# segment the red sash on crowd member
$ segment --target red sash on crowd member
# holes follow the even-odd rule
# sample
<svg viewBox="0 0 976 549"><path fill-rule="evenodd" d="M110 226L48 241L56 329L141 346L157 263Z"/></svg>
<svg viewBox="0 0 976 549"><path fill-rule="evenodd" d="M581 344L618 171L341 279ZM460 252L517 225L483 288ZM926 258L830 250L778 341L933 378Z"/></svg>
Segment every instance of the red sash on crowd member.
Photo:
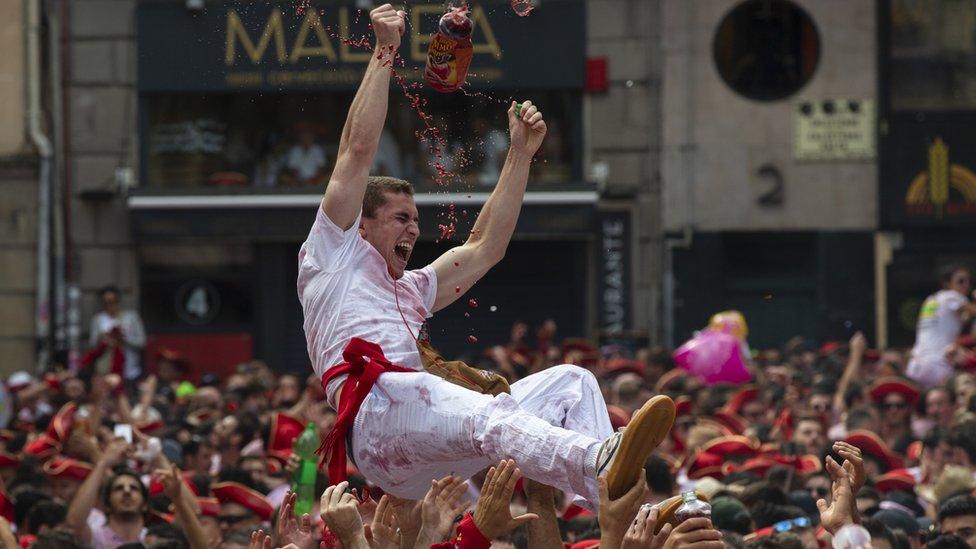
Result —
<svg viewBox="0 0 976 549"><path fill-rule="evenodd" d="M416 372L414 370L395 365L388 361L378 345L359 338L352 338L343 351L344 362L328 370L323 377L322 386L324 390L330 381L341 375L348 374L340 395L337 419L331 431L327 434L316 453L328 459L328 474L330 484L334 485L346 479L346 441L354 420L363 402L380 375L389 372Z"/></svg>
<svg viewBox="0 0 976 549"><path fill-rule="evenodd" d="M101 342L89 351L80 359L80 364L82 368L93 367L94 362L102 356L106 351L110 350L109 345L105 342ZM124 372L124 363L125 359L121 344L111 347L111 373L117 374L122 376Z"/></svg>

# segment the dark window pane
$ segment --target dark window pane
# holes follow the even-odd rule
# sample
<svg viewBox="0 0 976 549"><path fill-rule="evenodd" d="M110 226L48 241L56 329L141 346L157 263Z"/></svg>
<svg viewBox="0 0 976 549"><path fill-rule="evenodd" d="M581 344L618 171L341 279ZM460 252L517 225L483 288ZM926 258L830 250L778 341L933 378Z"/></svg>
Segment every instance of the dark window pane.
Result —
<svg viewBox="0 0 976 549"><path fill-rule="evenodd" d="M798 6L785 0L749 0L738 5L724 17L717 30L713 47L716 66L723 80L736 92L750 99L762 101L772 101L785 98L795 93L811 79L819 60L820 46L818 33L810 16Z"/></svg>

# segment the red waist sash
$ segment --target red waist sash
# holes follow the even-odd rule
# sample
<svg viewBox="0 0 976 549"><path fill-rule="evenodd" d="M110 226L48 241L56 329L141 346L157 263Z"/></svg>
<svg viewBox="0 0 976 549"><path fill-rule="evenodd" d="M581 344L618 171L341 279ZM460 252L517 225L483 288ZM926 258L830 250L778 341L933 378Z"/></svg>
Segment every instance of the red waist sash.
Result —
<svg viewBox="0 0 976 549"><path fill-rule="evenodd" d="M322 378L322 386L325 391L329 382L341 375L348 375L341 391L338 404L337 419L333 428L325 437L317 453L328 461L328 473L330 484L334 485L346 479L346 464L347 456L346 441L354 420L363 402L380 375L389 372L416 372L414 370L393 364L387 360L379 346L359 338L352 338L343 351L344 362L328 370Z"/></svg>

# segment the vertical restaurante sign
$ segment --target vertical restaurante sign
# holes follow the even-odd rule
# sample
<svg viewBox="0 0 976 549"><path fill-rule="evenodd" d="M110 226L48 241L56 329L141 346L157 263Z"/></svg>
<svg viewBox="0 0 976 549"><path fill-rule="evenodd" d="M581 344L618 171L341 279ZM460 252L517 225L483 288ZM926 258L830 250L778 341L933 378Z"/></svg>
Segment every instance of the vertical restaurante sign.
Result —
<svg viewBox="0 0 976 549"><path fill-rule="evenodd" d="M371 54L372 34L368 26L368 13L349 3L321 2L300 10L293 1L247 0L209 3L201 13L190 14L177 2L139 3L137 17L139 60L139 88L144 91L211 91L351 88L356 85ZM528 17L516 17L507 2L488 1L471 3L474 55L468 81L471 87L511 86L526 87L582 87L584 75L585 11L583 0L548 0L543 9L536 10ZM406 65L397 70L407 81L421 81L427 48L444 8L442 1L409 5L408 28L400 52Z"/></svg>
<svg viewBox="0 0 976 549"><path fill-rule="evenodd" d="M607 333L619 333L631 328L631 219L629 209L600 211L598 218L599 228L599 255L598 300L599 321L598 330Z"/></svg>

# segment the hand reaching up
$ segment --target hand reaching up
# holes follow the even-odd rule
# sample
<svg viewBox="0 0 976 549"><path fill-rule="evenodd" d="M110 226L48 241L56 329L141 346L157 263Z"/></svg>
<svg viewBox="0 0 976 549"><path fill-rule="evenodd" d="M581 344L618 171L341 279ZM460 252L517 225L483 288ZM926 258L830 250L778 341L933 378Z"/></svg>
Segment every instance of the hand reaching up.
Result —
<svg viewBox="0 0 976 549"><path fill-rule="evenodd" d="M846 525L854 523L854 516L851 511L854 507L854 496L852 490L850 473L829 456L825 460L826 468L832 479L831 495L832 499L829 506L825 499L820 499L816 502L821 518L821 525L829 532L833 534Z"/></svg>
<svg viewBox="0 0 976 549"><path fill-rule="evenodd" d="M447 476L440 480L432 481L432 486L422 502L422 525L420 539L431 544L440 542L449 538L455 518L464 512L468 505L468 501L464 497L467 490L467 486L462 478L457 476Z"/></svg>
<svg viewBox="0 0 976 549"><path fill-rule="evenodd" d="M301 549L315 549L317 542L313 534L311 516L307 513L303 514L300 518L295 515L294 508L298 494L288 491L280 507L276 523L275 536L279 544L293 543Z"/></svg>
<svg viewBox="0 0 976 549"><path fill-rule="evenodd" d="M654 534L658 517L658 507L647 504L643 504L638 512L636 518L631 525L623 539L621 549L662 549L670 533L670 524L656 535Z"/></svg>
<svg viewBox="0 0 976 549"><path fill-rule="evenodd" d="M400 541L400 531L393 505L391 505L389 496L385 495L381 497L376 509L370 527L370 544L373 549L397 549L401 546Z"/></svg>
<svg viewBox="0 0 976 549"><path fill-rule="evenodd" d="M503 460L496 467L492 467L487 474L481 494L478 500L473 519L476 526L485 538L490 540L510 531L525 523L538 518L537 514L529 513L514 517L511 513L510 504L516 483L521 477L521 473L513 460Z"/></svg>
<svg viewBox="0 0 976 549"><path fill-rule="evenodd" d="M632 521L638 514L640 508L649 493L643 473L633 487L621 497L615 500L610 499L607 480L605 476L598 477L598 483L600 500L598 518L601 531L601 546L610 547L619 547Z"/></svg>
<svg viewBox="0 0 976 549"><path fill-rule="evenodd" d="M345 547L355 547L366 546L363 523L358 510L358 503L356 499L351 493L347 492L348 482L344 481L336 485L328 487L320 498L321 517L325 523L339 539Z"/></svg>

